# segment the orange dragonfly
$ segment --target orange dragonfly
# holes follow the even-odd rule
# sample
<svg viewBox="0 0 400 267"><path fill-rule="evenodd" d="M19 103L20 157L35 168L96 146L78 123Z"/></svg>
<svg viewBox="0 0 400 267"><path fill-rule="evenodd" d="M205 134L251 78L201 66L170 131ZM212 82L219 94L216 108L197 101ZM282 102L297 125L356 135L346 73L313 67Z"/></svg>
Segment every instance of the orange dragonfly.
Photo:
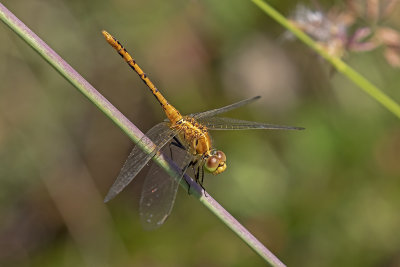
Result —
<svg viewBox="0 0 400 267"><path fill-rule="evenodd" d="M131 68L135 71L148 87L163 109L168 120L157 124L145 134L155 145L153 151L148 154L141 150L139 146L135 146L123 166L118 177L110 189L105 199L105 203L113 198L123 190L155 155L166 148L168 143L172 159L172 147L179 158L174 156L174 160L182 170L181 179L190 166L193 170L196 182L203 188L204 169L215 175L222 173L227 167L225 154L221 151L214 149L208 130L270 129L299 130L304 129L300 127L281 126L214 116L219 114L224 113L250 103L260 98L259 96L248 99L220 108L184 116L166 100L118 40L106 31L101 31L109 44L121 55ZM142 191L140 203L140 215L142 223L145 229L155 229L163 224L171 212L175 199L179 183L176 179L169 177L157 164L153 164L145 180ZM138 142L145 142L144 138Z"/></svg>

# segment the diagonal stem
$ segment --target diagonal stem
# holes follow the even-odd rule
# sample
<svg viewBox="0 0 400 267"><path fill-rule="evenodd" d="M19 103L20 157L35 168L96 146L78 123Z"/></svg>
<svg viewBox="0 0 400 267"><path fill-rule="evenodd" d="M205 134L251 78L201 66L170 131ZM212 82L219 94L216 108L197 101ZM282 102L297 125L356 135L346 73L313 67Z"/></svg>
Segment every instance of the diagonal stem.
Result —
<svg viewBox="0 0 400 267"><path fill-rule="evenodd" d="M132 123L77 72L57 54L44 42L6 8L0 2L0 19L16 33L37 52L69 82L75 87L103 112L109 118L131 138L136 143L143 143L142 149L149 154L154 146L151 142L139 142L144 135L136 126ZM192 180L189 176L184 175L190 186L192 194L191 195L195 197L236 234L251 248L265 260L273 266L286 266L276 257L259 241L231 215L208 194L205 196L200 186ZM181 177L179 168L160 154L161 155L152 159L176 179ZM181 185L187 190L188 186L186 182L181 181Z"/></svg>
<svg viewBox="0 0 400 267"><path fill-rule="evenodd" d="M344 62L338 57L332 56L328 53L319 45L312 39L306 34L295 26L277 11L273 8L267 3L262 0L252 0L257 6L288 30L292 32L293 34L335 67L338 71L344 75L354 83L359 86L362 90L368 94L396 116L400 119L400 107L398 103L397 103L378 88L363 76L356 71Z"/></svg>

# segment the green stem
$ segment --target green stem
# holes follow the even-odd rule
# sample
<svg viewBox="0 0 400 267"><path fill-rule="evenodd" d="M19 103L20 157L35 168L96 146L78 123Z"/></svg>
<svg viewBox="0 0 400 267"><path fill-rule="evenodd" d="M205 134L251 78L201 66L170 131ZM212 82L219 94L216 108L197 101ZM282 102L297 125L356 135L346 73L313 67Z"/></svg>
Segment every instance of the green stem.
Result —
<svg viewBox="0 0 400 267"><path fill-rule="evenodd" d="M137 144L142 144L141 147L146 153L150 153L155 145L149 140L145 142L139 142L145 135L133 124L78 73L24 24L0 3L0 19L16 33L64 77L69 82L75 87L103 112L109 118L119 127ZM251 248L265 260L273 266L286 266L277 258L260 242L208 194L206 196L200 186L192 180L189 176L185 175L185 180L190 184L191 196L196 198L235 233ZM180 178L180 169L161 154L152 159L163 168L168 173L176 179ZM181 179L181 185L188 191L188 186L186 182Z"/></svg>
<svg viewBox="0 0 400 267"><path fill-rule="evenodd" d="M346 76L353 82L357 85L364 91L390 111L400 119L400 107L397 103L364 77L340 59L327 53L322 47L302 31L295 26L293 24L267 3L262 0L252 0L257 6L288 30L292 32L298 38L315 51L326 60L332 64L338 71Z"/></svg>

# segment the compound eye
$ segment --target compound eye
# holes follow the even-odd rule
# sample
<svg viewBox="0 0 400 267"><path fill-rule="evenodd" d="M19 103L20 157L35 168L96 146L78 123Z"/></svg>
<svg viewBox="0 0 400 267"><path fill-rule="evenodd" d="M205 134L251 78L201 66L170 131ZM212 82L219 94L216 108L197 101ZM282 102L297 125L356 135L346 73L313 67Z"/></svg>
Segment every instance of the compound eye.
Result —
<svg viewBox="0 0 400 267"><path fill-rule="evenodd" d="M221 162L225 162L226 160L226 154L225 156L224 152L220 151L217 151L215 154L215 155L219 160Z"/></svg>
<svg viewBox="0 0 400 267"><path fill-rule="evenodd" d="M207 171L212 172L213 172L218 168L220 160L216 155L212 155L214 156L211 156L206 160L205 167Z"/></svg>

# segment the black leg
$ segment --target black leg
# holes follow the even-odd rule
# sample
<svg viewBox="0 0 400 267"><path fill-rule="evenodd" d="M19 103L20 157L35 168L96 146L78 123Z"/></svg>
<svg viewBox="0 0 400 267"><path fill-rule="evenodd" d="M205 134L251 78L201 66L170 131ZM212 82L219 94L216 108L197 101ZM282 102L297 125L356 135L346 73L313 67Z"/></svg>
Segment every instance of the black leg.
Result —
<svg viewBox="0 0 400 267"><path fill-rule="evenodd" d="M192 169L195 164L195 163L196 162L192 161L182 170L183 174L184 175L187 170L191 165L192 167ZM189 182L185 179L186 182L188 186L188 193L190 196L190 190L191 186Z"/></svg>
<svg viewBox="0 0 400 267"><path fill-rule="evenodd" d="M188 194L190 194L190 187L191 187L189 182L184 178L184 176L187 170L192 164L192 162L191 162L185 166L182 170L182 176L187 184L188 186Z"/></svg>
<svg viewBox="0 0 400 267"><path fill-rule="evenodd" d="M199 183L199 176L200 172L199 174L200 170L200 166L198 166L196 172L195 179L196 177L196 182Z"/></svg>
<svg viewBox="0 0 400 267"><path fill-rule="evenodd" d="M202 175L200 176L202 176L201 181L201 185L203 185L204 177L204 170L202 167L201 172Z"/></svg>
<svg viewBox="0 0 400 267"><path fill-rule="evenodd" d="M204 170L205 169L201 168L201 183L199 183L203 190L204 190L204 194L206 198L207 196L207 194L205 189L203 185L204 177Z"/></svg>
<svg viewBox="0 0 400 267"><path fill-rule="evenodd" d="M169 145L170 155L170 157L173 161L172 150L172 146L178 147L179 148L185 150L185 148L176 136L172 139L175 141L172 141Z"/></svg>
<svg viewBox="0 0 400 267"><path fill-rule="evenodd" d="M173 162L172 149L172 145L176 145L172 142L169 144L170 156L170 157Z"/></svg>
<svg viewBox="0 0 400 267"><path fill-rule="evenodd" d="M185 149L185 147L179 140L175 135L174 137L174 142L172 143L176 143L176 146L182 149Z"/></svg>
<svg viewBox="0 0 400 267"><path fill-rule="evenodd" d="M192 169L195 176L195 180L197 183L197 177L196 179L197 175L196 169L195 169L198 162L198 160L194 160L193 162L192 160Z"/></svg>

